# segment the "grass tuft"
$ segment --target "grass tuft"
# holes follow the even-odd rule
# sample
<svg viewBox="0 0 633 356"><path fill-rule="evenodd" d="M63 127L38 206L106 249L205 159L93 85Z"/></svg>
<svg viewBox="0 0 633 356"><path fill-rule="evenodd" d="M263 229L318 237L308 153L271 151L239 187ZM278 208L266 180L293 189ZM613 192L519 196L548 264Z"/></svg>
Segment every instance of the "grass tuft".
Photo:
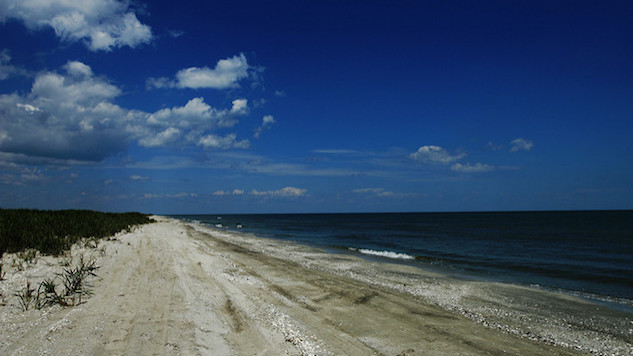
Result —
<svg viewBox="0 0 633 356"><path fill-rule="evenodd" d="M25 312L36 302L36 293L35 289L31 288L30 281L27 280L26 287L19 291L15 293L19 300L20 305Z"/></svg>
<svg viewBox="0 0 633 356"><path fill-rule="evenodd" d="M63 305L63 306L67 305L62 295L57 293L56 289L55 278L47 278L42 281L39 286L37 292L37 301L36 305L39 310L44 307L51 306L57 304Z"/></svg>
<svg viewBox="0 0 633 356"><path fill-rule="evenodd" d="M91 287L87 282L87 278L96 276L95 271L99 268L96 264L96 260L92 258L86 260L83 255L80 255L79 261L75 267L68 268L64 268L63 272L59 274L62 279L65 290L64 297L69 299L76 303L73 304L80 304L82 296L86 295L87 296L92 294Z"/></svg>

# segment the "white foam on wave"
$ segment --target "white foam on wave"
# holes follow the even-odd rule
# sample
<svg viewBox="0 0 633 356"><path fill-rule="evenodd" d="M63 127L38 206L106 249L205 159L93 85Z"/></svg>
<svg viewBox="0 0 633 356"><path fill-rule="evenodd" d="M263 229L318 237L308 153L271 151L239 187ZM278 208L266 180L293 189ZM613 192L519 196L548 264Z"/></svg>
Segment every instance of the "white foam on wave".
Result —
<svg viewBox="0 0 633 356"><path fill-rule="evenodd" d="M415 259L415 257L407 254L394 252L390 251L378 251L369 249L365 249L349 248L351 250L359 252L363 254L371 255L395 259L399 259L410 260Z"/></svg>

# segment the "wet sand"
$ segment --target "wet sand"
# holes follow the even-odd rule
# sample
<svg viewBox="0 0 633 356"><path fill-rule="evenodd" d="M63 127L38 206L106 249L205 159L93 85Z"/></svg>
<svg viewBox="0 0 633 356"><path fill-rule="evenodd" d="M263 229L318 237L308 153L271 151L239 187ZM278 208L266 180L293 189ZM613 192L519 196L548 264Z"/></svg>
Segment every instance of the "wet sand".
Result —
<svg viewBox="0 0 633 356"><path fill-rule="evenodd" d="M210 229L160 217L160 222L143 226L133 232L119 235L115 241L103 241L97 251L78 250L74 253L95 253L100 266L93 284L93 295L76 307L48 307L41 310L20 311L16 298L7 291L22 287L27 277L34 282L60 268L52 257L39 258L37 264L22 271L9 271L2 285L7 305L0 307L0 354L51 355L445 355L578 355L606 343L611 351L631 354L632 349L625 334L573 326L575 313L591 311L605 325L631 322L626 316L571 297L513 286L455 280L410 266L373 262L348 255L329 254L309 247ZM582 338L577 345L564 338ZM544 304L553 310L539 312Z"/></svg>

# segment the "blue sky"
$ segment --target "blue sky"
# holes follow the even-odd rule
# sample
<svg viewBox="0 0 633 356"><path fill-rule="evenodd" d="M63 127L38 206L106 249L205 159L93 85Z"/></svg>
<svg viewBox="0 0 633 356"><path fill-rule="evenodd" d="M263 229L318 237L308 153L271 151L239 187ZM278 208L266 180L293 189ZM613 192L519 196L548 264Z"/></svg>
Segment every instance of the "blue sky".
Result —
<svg viewBox="0 0 633 356"><path fill-rule="evenodd" d="M633 206L633 3L626 1L166 1L62 0L0 0L0 207L49 209L72 208L160 213L212 213L629 209Z"/></svg>

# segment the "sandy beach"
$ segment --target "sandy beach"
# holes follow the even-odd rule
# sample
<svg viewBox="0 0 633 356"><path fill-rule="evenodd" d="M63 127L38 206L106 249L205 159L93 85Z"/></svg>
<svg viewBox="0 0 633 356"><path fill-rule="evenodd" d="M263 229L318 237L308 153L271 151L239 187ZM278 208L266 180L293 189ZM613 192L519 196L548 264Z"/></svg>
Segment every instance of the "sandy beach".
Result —
<svg viewBox="0 0 633 356"><path fill-rule="evenodd" d="M444 277L409 266L374 262L348 255L328 254L309 247L220 231L157 216L159 221L116 236L112 241L102 241L96 249L78 247L72 253L94 256L100 267L92 281L92 295L73 308L56 306L22 311L13 293L25 285L27 279L35 283L60 271L60 258L40 256L22 271L11 267L11 256L4 255L5 279L2 283L4 306L0 307L0 354L5 355L499 355L568 355L610 352L625 354L633 350L625 335L608 332L609 325L632 322L616 312L568 296L556 295L508 285L499 285L490 293L490 283L447 281ZM593 328L573 328L573 315L590 310L596 315L597 325ZM570 315L534 312L544 304L555 305L559 302Z"/></svg>

